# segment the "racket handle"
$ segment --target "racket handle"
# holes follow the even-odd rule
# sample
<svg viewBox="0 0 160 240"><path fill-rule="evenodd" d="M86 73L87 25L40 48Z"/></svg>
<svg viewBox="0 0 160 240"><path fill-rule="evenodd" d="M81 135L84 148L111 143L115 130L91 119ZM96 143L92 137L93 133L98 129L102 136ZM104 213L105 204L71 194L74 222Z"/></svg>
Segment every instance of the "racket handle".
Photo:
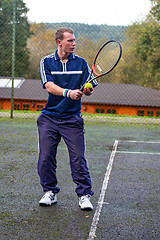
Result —
<svg viewBox="0 0 160 240"><path fill-rule="evenodd" d="M84 85L82 85L80 89L80 91L82 91L83 93Z"/></svg>
<svg viewBox="0 0 160 240"><path fill-rule="evenodd" d="M83 91L84 87L86 83L88 83L92 81L92 79L90 79L92 74L92 71L91 71L85 83L81 86L80 91L84 92Z"/></svg>

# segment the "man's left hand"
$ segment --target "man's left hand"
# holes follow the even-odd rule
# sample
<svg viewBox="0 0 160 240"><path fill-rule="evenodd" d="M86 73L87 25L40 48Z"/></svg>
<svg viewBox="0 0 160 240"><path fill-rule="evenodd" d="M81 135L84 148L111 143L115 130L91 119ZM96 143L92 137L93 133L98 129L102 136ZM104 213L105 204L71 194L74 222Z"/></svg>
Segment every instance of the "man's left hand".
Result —
<svg viewBox="0 0 160 240"><path fill-rule="evenodd" d="M83 91L85 95L91 95L93 92L93 87L91 88L86 88L84 87Z"/></svg>

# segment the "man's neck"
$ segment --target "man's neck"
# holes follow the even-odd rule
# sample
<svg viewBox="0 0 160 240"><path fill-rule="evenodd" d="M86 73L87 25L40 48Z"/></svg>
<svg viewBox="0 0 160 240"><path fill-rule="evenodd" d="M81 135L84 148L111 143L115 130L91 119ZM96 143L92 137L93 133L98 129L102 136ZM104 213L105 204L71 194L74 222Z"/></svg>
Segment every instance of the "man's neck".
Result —
<svg viewBox="0 0 160 240"><path fill-rule="evenodd" d="M65 62L67 61L70 54L70 53L67 54L62 52L58 50L57 53L62 62L66 63Z"/></svg>

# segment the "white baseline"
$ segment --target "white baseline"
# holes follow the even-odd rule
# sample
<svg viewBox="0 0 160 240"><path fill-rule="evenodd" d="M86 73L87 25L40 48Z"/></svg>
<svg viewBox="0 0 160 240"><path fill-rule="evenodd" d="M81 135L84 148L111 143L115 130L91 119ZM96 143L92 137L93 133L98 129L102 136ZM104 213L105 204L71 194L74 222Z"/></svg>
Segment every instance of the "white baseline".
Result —
<svg viewBox="0 0 160 240"><path fill-rule="evenodd" d="M112 168L112 164L113 166L114 159L117 149L118 144L118 140L115 140L112 151L109 161L106 173L104 179L100 195L99 199L94 216L92 222L88 239L86 240L90 240L94 239L97 227L97 226L99 219L99 218L104 201L105 194L108 184L110 175Z"/></svg>

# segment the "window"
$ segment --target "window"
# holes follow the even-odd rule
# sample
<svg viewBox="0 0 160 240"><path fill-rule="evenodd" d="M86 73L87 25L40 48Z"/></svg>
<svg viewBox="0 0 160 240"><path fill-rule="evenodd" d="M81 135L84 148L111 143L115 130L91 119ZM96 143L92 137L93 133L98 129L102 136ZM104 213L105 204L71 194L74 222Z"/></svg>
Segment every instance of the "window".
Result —
<svg viewBox="0 0 160 240"><path fill-rule="evenodd" d="M156 114L157 118L158 117L160 116L160 111L157 111Z"/></svg>
<svg viewBox="0 0 160 240"><path fill-rule="evenodd" d="M14 104L14 110L20 110L20 105L18 104Z"/></svg>
<svg viewBox="0 0 160 240"><path fill-rule="evenodd" d="M144 116L144 110L138 110L138 116Z"/></svg>
<svg viewBox="0 0 160 240"><path fill-rule="evenodd" d="M153 116L153 111L147 111L147 116Z"/></svg>
<svg viewBox="0 0 160 240"><path fill-rule="evenodd" d="M112 109L111 111L111 109L107 109L107 114L116 114L116 109Z"/></svg>
<svg viewBox="0 0 160 240"><path fill-rule="evenodd" d="M43 109L43 105L37 105L37 111L41 111Z"/></svg>
<svg viewBox="0 0 160 240"><path fill-rule="evenodd" d="M106 111L103 109L96 109L96 113L102 113L102 114Z"/></svg>
<svg viewBox="0 0 160 240"><path fill-rule="evenodd" d="M23 110L29 110L29 104L23 104Z"/></svg>

